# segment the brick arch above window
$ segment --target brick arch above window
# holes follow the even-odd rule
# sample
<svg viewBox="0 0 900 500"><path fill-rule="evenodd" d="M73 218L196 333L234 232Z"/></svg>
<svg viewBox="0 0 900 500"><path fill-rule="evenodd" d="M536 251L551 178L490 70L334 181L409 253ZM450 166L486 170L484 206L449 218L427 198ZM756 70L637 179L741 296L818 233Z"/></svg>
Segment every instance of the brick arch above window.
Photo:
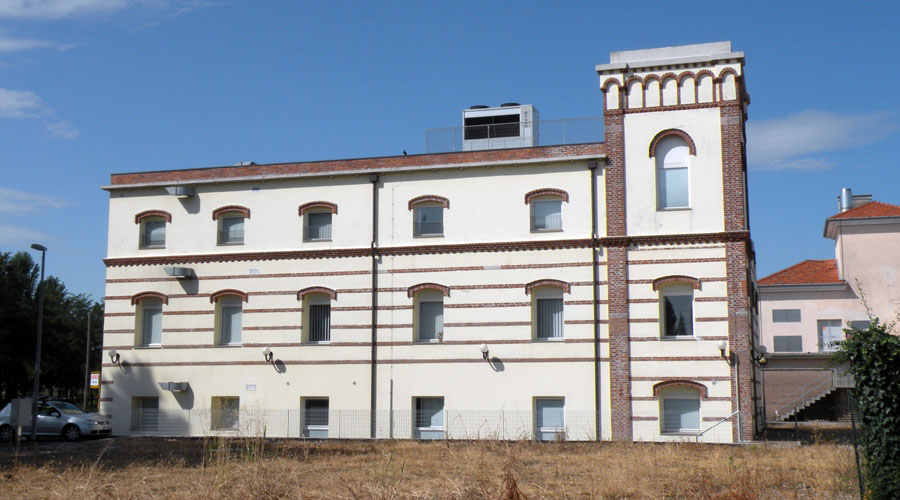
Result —
<svg viewBox="0 0 900 500"><path fill-rule="evenodd" d="M659 397L660 390L670 387L679 386L686 387L697 390L699 392L702 399L708 399L708 388L703 384L694 381L682 379L670 379L658 383L653 386L653 397Z"/></svg>
<svg viewBox="0 0 900 500"><path fill-rule="evenodd" d="M135 305L140 301L144 299L151 298L157 298L161 300L163 304L168 304L168 297L164 294L159 292L149 291L141 292L136 294L131 297L131 305Z"/></svg>
<svg viewBox="0 0 900 500"><path fill-rule="evenodd" d="M338 214L338 208L337 204L325 201L313 201L300 205L298 208L298 215L303 216L307 212L311 210L318 209L322 209L329 210L333 214Z"/></svg>
<svg viewBox="0 0 900 500"><path fill-rule="evenodd" d="M337 294L335 290L326 287L318 286L313 286L302 289L297 292L297 300L302 301L306 295L313 294L324 294L329 296L331 300L336 300Z"/></svg>
<svg viewBox="0 0 900 500"><path fill-rule="evenodd" d="M445 296L449 297L450 293L450 287L434 283L423 283L415 285L408 288L408 297L411 298L418 292L422 290L434 290L439 291Z"/></svg>
<svg viewBox="0 0 900 500"><path fill-rule="evenodd" d="M697 278L684 275L672 275L668 276L662 277L653 280L652 285L653 290L657 291L663 286L674 283L678 283L691 285L693 289L700 290L701 286L701 281Z"/></svg>
<svg viewBox="0 0 900 500"><path fill-rule="evenodd" d="M227 205L213 210L212 215L212 220L217 220L221 216L225 214L231 213L235 213L240 214L245 218L250 218L250 209L246 207L242 206L234 205Z"/></svg>
<svg viewBox="0 0 900 500"><path fill-rule="evenodd" d="M551 279L544 279L540 280L533 281L525 285L525 293L530 295L534 288L542 287L547 286L557 287L562 289L564 293L571 293L571 285L568 283L563 281Z"/></svg>
<svg viewBox="0 0 900 500"><path fill-rule="evenodd" d="M409 200L408 205L408 209L411 210L418 204L423 203L436 203L441 205L444 209L449 209L449 202L448 198L442 196L436 195L421 195L423 196L418 196Z"/></svg>
<svg viewBox="0 0 900 500"><path fill-rule="evenodd" d="M688 146L690 155L696 156L696 147L694 142L690 136L684 131L677 129L666 129L656 134L650 144L649 151L649 157L655 158L657 145L664 139L673 136L681 138Z"/></svg>
<svg viewBox="0 0 900 500"><path fill-rule="evenodd" d="M530 204L533 199L540 196L557 196L563 201L569 203L569 194L564 190L556 188L542 188L530 191L524 195L524 204Z"/></svg>
<svg viewBox="0 0 900 500"><path fill-rule="evenodd" d="M601 90L604 92L607 92L610 85L612 85L621 86L621 85L618 79L614 77L611 77L606 80L605 80L601 86Z"/></svg>
<svg viewBox="0 0 900 500"><path fill-rule="evenodd" d="M143 220L149 218L157 217L162 218L169 224L172 220L172 216L169 212L161 210L147 210L136 214L135 217L135 224L139 223Z"/></svg>
<svg viewBox="0 0 900 500"><path fill-rule="evenodd" d="M234 289L224 289L215 292L210 295L210 303L214 303L220 298L227 296L236 296L241 297L243 302L248 302L248 294L249 293Z"/></svg>
<svg viewBox="0 0 900 500"><path fill-rule="evenodd" d="M737 71L734 69L729 67L725 67L722 71L719 72L718 77L719 80L723 79L727 74L732 74L736 79L739 77Z"/></svg>

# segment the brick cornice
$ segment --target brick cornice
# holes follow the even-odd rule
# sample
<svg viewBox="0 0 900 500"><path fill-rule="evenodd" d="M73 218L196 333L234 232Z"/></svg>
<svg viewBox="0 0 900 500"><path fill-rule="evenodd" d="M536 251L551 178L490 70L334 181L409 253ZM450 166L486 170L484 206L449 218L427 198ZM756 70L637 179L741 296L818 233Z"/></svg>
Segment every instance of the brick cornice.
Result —
<svg viewBox="0 0 900 500"><path fill-rule="evenodd" d="M444 209L449 209L449 199L445 197L437 195L421 195L413 198L409 200L408 205L408 209L411 210L418 204L423 203L436 203L441 205Z"/></svg>
<svg viewBox="0 0 900 500"><path fill-rule="evenodd" d="M289 260L365 257L371 256L371 247L362 248L340 248L332 249L226 253L107 258L103 260L107 267L153 265L185 264L254 261ZM505 242L381 247L377 249L380 255L421 255L467 253L525 251L580 248L590 248L593 242L590 238L564 240L536 240Z"/></svg>
<svg viewBox="0 0 900 500"><path fill-rule="evenodd" d="M171 213L161 210L147 210L136 214L135 217L135 222L136 224L147 218L154 217L159 217L164 219L166 223L171 223L172 219Z"/></svg>
<svg viewBox="0 0 900 500"><path fill-rule="evenodd" d="M213 210L212 215L212 220L217 220L221 216L225 214L232 213L236 213L240 214L245 218L250 218L250 209L246 207L237 205L227 205Z"/></svg>
<svg viewBox="0 0 900 500"><path fill-rule="evenodd" d="M158 298L162 300L163 304L168 304L168 296L162 293L153 291L147 291L138 293L130 297L131 305L134 305L140 301L146 298Z"/></svg>
<svg viewBox="0 0 900 500"><path fill-rule="evenodd" d="M418 292L422 290L429 289L439 291L445 296L449 297L450 293L450 287L442 285L435 283L422 283L409 287L407 290L408 297L411 298Z"/></svg>
<svg viewBox="0 0 900 500"><path fill-rule="evenodd" d="M600 245L607 247L648 246L676 244L717 243L739 241L749 241L750 237L749 231L724 231L726 232L708 233L696 233L640 236L612 236L602 237L598 239Z"/></svg>
<svg viewBox="0 0 900 500"><path fill-rule="evenodd" d="M305 296L309 294L318 293L324 294L329 296L331 300L336 300L337 296L337 292L334 290L326 287L318 286L313 286L302 289L297 292L297 300L302 301Z"/></svg>
<svg viewBox="0 0 900 500"><path fill-rule="evenodd" d="M569 203L569 194L564 190L557 188L541 188L530 191L524 195L524 204L530 204L533 199L540 196L557 196L563 201Z"/></svg>
<svg viewBox="0 0 900 500"><path fill-rule="evenodd" d="M307 212L311 210L318 209L324 209L328 210L333 214L338 214L338 208L337 204L325 201L311 201L313 202L304 203L298 207L298 215L303 216Z"/></svg>

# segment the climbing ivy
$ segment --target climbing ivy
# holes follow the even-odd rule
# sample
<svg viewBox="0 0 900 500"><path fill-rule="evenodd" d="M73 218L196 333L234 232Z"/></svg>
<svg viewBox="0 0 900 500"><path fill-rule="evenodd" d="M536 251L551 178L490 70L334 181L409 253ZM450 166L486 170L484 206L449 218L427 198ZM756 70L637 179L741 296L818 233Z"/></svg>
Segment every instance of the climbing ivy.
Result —
<svg viewBox="0 0 900 500"><path fill-rule="evenodd" d="M900 338L890 333L890 326L881 323L875 317L866 329L846 328L847 339L841 342L834 356L835 363L847 364L855 380L855 393L858 404L858 414L861 420L863 453L866 458L866 497L871 500L891 500L900 499Z"/></svg>

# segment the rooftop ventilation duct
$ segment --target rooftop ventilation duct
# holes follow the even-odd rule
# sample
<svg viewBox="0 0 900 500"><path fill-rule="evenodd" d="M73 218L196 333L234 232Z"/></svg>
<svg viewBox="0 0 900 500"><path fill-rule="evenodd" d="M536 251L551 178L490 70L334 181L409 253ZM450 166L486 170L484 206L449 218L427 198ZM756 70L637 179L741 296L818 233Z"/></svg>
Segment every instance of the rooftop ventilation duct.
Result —
<svg viewBox="0 0 900 500"><path fill-rule="evenodd" d="M165 272L169 275L181 279L185 279L192 278L194 274L192 268L184 267L165 267Z"/></svg>
<svg viewBox="0 0 900 500"><path fill-rule="evenodd" d="M181 198L186 198L194 196L195 192L193 186L168 186L164 188L170 196L171 195Z"/></svg>
<svg viewBox="0 0 900 500"><path fill-rule="evenodd" d="M188 382L159 382L158 384L161 389L165 391L176 392L182 392L187 391L189 386Z"/></svg>

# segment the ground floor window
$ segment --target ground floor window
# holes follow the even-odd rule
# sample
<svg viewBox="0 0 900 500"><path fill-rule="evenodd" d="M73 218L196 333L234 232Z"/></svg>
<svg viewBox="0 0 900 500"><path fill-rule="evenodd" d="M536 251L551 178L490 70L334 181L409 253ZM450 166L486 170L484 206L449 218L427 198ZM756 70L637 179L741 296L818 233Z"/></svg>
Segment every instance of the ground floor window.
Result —
<svg viewBox="0 0 900 500"><path fill-rule="evenodd" d="M535 433L536 439L543 441L552 441L564 439L565 435L564 412L564 398L537 398L535 401Z"/></svg>
<svg viewBox="0 0 900 500"><path fill-rule="evenodd" d="M697 432L700 430L700 397L692 398L682 395L673 395L668 397L663 398L661 402L662 412L662 433Z"/></svg>
<svg viewBox="0 0 900 500"><path fill-rule="evenodd" d="M326 398L306 398L302 400L302 436L308 438L328 438L329 413L329 400Z"/></svg>
<svg viewBox="0 0 900 500"><path fill-rule="evenodd" d="M443 439L445 435L444 432L444 399L436 397L420 397L414 399L414 437L417 439Z"/></svg>
<svg viewBox="0 0 900 500"><path fill-rule="evenodd" d="M239 397L212 397L211 412L210 418L212 430L222 430L237 429L239 425L239 419L240 401Z"/></svg>
<svg viewBox="0 0 900 500"><path fill-rule="evenodd" d="M132 430L147 431L154 431L158 430L158 423L159 401L159 397L136 397L132 399Z"/></svg>

